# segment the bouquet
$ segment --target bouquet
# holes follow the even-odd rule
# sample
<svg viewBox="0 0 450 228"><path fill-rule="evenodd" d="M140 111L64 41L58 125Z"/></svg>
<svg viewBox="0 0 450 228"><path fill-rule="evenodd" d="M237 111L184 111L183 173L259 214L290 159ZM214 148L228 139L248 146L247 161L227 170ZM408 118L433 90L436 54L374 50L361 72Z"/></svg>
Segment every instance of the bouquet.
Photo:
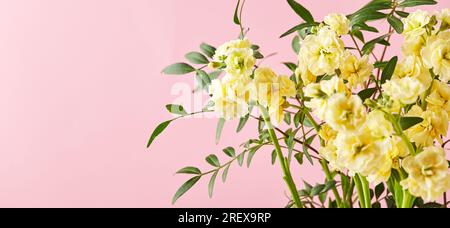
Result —
<svg viewBox="0 0 450 228"><path fill-rule="evenodd" d="M242 166L246 158L248 166L257 151L265 146L273 146L272 163L278 162L290 196L287 207L304 208L322 207L339 208L378 208L447 207L446 191L450 189L449 163L445 151L450 111L450 9L433 12L418 10L411 12L410 7L437 4L432 0L372 0L351 15L331 14L320 21L296 0L286 0L302 22L289 30L280 37L293 36L292 47L299 59L284 64L291 73L280 76L269 67L261 65L261 59L265 58L258 45L252 43L247 37L248 30L242 22L243 8L246 0L238 0L233 20L239 28L239 37L216 48L206 43L200 45L201 52L190 52L185 56L190 63L176 63L165 68L162 73L176 75L195 74L198 86L196 92L205 91L211 96L208 105L197 112L189 113L179 104L170 104L165 107L177 117L158 125L150 137L148 147L174 120L207 112L215 112L219 119L216 132L216 140L220 139L222 129L226 121L239 119L237 132L243 129L249 120L258 122L258 138L247 140L236 149L232 147L223 148L223 153L230 158L226 163L221 163L216 155L210 155L205 160L212 166L211 170L204 172L195 167L185 167L176 173L192 175L174 194L173 204L202 178L209 178L209 194L211 198L218 174L225 182L231 165L236 163ZM313 186L305 182L302 187L292 179L291 166L304 164L306 162L321 166L326 178L324 182ZM404 38L402 46L402 56L386 56L393 33L401 34ZM389 31L383 32L372 26L372 21L382 21L389 24ZM374 50L378 50L382 55L376 55Z"/></svg>

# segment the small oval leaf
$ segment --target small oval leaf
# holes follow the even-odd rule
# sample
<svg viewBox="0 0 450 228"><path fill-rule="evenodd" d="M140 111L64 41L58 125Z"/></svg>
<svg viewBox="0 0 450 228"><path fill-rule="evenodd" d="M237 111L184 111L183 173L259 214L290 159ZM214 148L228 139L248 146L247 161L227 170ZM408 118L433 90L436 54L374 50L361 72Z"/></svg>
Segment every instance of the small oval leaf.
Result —
<svg viewBox="0 0 450 228"><path fill-rule="evenodd" d="M197 176L190 179L181 186L177 191L174 196L172 200L172 204L175 204L178 199L183 195L190 189L199 181L201 177L199 176Z"/></svg>
<svg viewBox="0 0 450 228"><path fill-rule="evenodd" d="M211 165L215 167L220 167L220 163L218 157L216 155L212 154L213 155L209 155L208 158L207 156L205 160Z"/></svg>
<svg viewBox="0 0 450 228"><path fill-rule="evenodd" d="M149 148L151 144L152 144L156 137L160 135L169 125L172 121L173 120L168 120L170 121L166 121L157 126L153 132L148 142L147 147L148 148Z"/></svg>
<svg viewBox="0 0 450 228"><path fill-rule="evenodd" d="M178 171L177 170L177 174L201 174L201 173L200 169L199 169L195 167L187 167L183 168Z"/></svg>
<svg viewBox="0 0 450 228"><path fill-rule="evenodd" d="M183 63L175 63L165 68L162 72L162 73L170 75L182 75L190 73L195 71L195 69L191 66L189 64Z"/></svg>

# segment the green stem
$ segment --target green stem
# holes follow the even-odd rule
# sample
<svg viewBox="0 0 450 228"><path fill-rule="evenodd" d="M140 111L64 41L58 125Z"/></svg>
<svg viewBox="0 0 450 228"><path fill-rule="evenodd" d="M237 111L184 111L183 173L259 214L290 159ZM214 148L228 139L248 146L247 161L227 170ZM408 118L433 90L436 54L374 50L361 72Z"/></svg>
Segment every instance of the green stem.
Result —
<svg viewBox="0 0 450 228"><path fill-rule="evenodd" d="M282 168L283 173L284 175L283 179L284 179L292 195L293 199L294 202L297 207L298 208L302 208L303 204L300 199L299 196L298 192L292 177L291 173L284 157L279 143L269 116L267 111L265 107L259 106L264 120L266 125L268 129L269 135L275 147L278 159Z"/></svg>
<svg viewBox="0 0 450 228"><path fill-rule="evenodd" d="M362 185L361 181L359 177L359 175L355 175L353 179L354 179L356 189L357 189L358 198L360 203L360 207L362 208L366 208L365 201L365 199Z"/></svg>
<svg viewBox="0 0 450 228"><path fill-rule="evenodd" d="M313 127L317 132L318 133L319 132L321 127L320 126L314 119L310 113L305 108L299 107L308 119L313 125ZM322 167L325 173L328 182L333 180L333 178L326 160L322 159L321 162ZM342 200L340 195L335 185L332 188L333 195L334 193L335 198L338 208L342 208ZM325 143L323 139L319 137L321 146L324 147ZM298 102L302 105L304 104L298 99Z"/></svg>
<svg viewBox="0 0 450 228"><path fill-rule="evenodd" d="M369 184L367 180L364 176L358 174L360 177L361 182L363 190L365 204L366 208L371 208L372 206L371 202L370 189Z"/></svg>

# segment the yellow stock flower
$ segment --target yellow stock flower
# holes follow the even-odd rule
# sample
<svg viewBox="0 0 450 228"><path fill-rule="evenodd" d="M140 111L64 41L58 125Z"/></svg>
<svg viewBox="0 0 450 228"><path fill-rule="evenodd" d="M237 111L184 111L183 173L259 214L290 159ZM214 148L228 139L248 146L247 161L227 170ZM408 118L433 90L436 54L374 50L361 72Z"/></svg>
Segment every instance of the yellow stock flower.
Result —
<svg viewBox="0 0 450 228"><path fill-rule="evenodd" d="M399 167L400 169L400 158L403 158L409 155L409 149L405 142L398 136L392 136L390 140L392 146L390 151L388 152L390 157L392 160L392 168L398 169Z"/></svg>
<svg viewBox="0 0 450 228"><path fill-rule="evenodd" d="M403 55L406 56L411 56L409 55L417 56L421 56L421 52L426 42L426 36L425 34L421 36L409 36L405 37L404 41L401 46Z"/></svg>
<svg viewBox="0 0 450 228"><path fill-rule="evenodd" d="M450 176L448 172L448 164L446 159L444 150L439 147L426 147L424 151L413 157L414 156L407 157L403 162L403 167L409 175L407 179L401 181L401 184L404 189L408 189L411 194L417 197L421 197L426 201L433 201L438 199L442 194L450 189Z"/></svg>
<svg viewBox="0 0 450 228"><path fill-rule="evenodd" d="M277 84L278 82L279 91L280 95L284 97L295 97L297 93L296 90L295 84L288 76L282 75L277 78L278 79Z"/></svg>
<svg viewBox="0 0 450 228"><path fill-rule="evenodd" d="M296 96L296 92L295 83L286 76L278 76L271 68L261 67L256 69L254 74L253 87L251 94L252 100L258 101L262 105L268 107L272 106L274 107L279 106L281 100L285 97L292 97Z"/></svg>
<svg viewBox="0 0 450 228"><path fill-rule="evenodd" d="M343 57L341 65L340 64L341 78L342 78L348 81L349 87L355 88L359 85L364 83L371 75L374 68L372 64L369 63L369 59L367 55L365 55L360 59L359 59L348 51L345 51Z"/></svg>
<svg viewBox="0 0 450 228"><path fill-rule="evenodd" d="M226 43L222 45L218 48L217 49L213 58L214 61L219 62L223 62L229 55L234 49L249 49L251 48L251 44L249 40L247 39L242 39L244 40L238 39L240 40L233 40Z"/></svg>
<svg viewBox="0 0 450 228"><path fill-rule="evenodd" d="M387 181L390 175L390 171L392 167L392 159L390 159L388 152L391 146L388 140L381 140L374 137L370 131L357 131L359 132L348 133L340 132L337 137L334 143L337 149L337 157L338 163L349 170L352 174L359 173L368 177L369 181L377 183L383 181Z"/></svg>
<svg viewBox="0 0 450 228"><path fill-rule="evenodd" d="M448 8L444 8L446 9L442 9L442 10L437 12L436 15L437 19L441 21L442 21L443 24L450 25L450 9Z"/></svg>
<svg viewBox="0 0 450 228"><path fill-rule="evenodd" d="M439 33L438 35L434 35L428 39L426 46L423 49L421 53L422 55L424 64L430 69L433 69L434 74L438 75L441 81L446 82L450 81L450 29Z"/></svg>
<svg viewBox="0 0 450 228"><path fill-rule="evenodd" d="M335 14L330 14L325 17L324 20L325 24L326 24L331 27L331 29L335 31L337 34L338 35L343 35L348 34L348 33L350 29L350 22L348 18L345 15L341 14L337 14L333 13Z"/></svg>
<svg viewBox="0 0 450 228"><path fill-rule="evenodd" d="M448 114L439 109L434 108L430 107L424 112L419 106L415 105L411 109L407 114L407 116L412 116L424 118L423 122L422 122L412 127L406 131L407 136L411 139L411 141L416 143L417 146L425 147L426 146L432 146L435 139L440 140L440 135L446 136L448 128Z"/></svg>
<svg viewBox="0 0 450 228"><path fill-rule="evenodd" d="M433 83L430 95L426 98L426 102L427 101L429 106L438 109L442 109L442 110L447 112L448 115L450 115L450 88L448 84L441 82L437 80L434 80Z"/></svg>
<svg viewBox="0 0 450 228"><path fill-rule="evenodd" d="M339 131L350 131L350 132L358 130L364 122L366 117L366 112L364 107L362 101L359 96L353 95L349 97L344 94L340 93L332 96L328 101L325 114L325 120L334 130Z"/></svg>
<svg viewBox="0 0 450 228"><path fill-rule="evenodd" d="M402 78L409 77L414 78L418 80L422 83L425 88L429 88L433 79L429 71L423 64L420 57L411 55L412 56L408 56L401 61L396 67L394 73L393 78Z"/></svg>
<svg viewBox="0 0 450 228"><path fill-rule="evenodd" d="M308 66L304 62L303 58L300 58L299 61L299 65L295 72L296 77L299 82L300 80L298 79L302 79L301 80L305 86L316 82L317 78L317 76L311 73L311 72L308 68Z"/></svg>
<svg viewBox="0 0 450 228"><path fill-rule="evenodd" d="M372 135L376 138L384 139L390 137L394 132L393 126L392 123L385 118L385 114L381 111L377 110L374 110L367 115L367 119L365 123L365 124L369 131L371 131Z"/></svg>
<svg viewBox="0 0 450 228"><path fill-rule="evenodd" d="M337 135L337 131L333 130L328 124L323 124L318 134L327 144L335 139Z"/></svg>
<svg viewBox="0 0 450 228"><path fill-rule="evenodd" d="M402 78L395 78L386 82L382 87L385 94L388 95L392 99L406 105L415 103L420 95L425 92L426 88L418 79L409 77Z"/></svg>
<svg viewBox="0 0 450 228"><path fill-rule="evenodd" d="M347 96L351 93L350 92L342 80L336 76L328 80L324 80L319 83L310 84L304 88L304 95L307 97L313 98L309 101L305 102L306 106L312 109L315 115L322 120L325 118L325 112L327 107L328 99L335 94L341 93Z"/></svg>
<svg viewBox="0 0 450 228"><path fill-rule="evenodd" d="M217 80L213 80L210 87L211 99L214 103L214 108L215 112L219 114L223 118L229 120L245 116L249 112L248 101L248 87L249 80L239 82L231 80L229 81L224 80L224 82Z"/></svg>
<svg viewBox="0 0 450 228"><path fill-rule="evenodd" d="M301 48L299 54L299 59L303 59L300 61L304 61L313 75L334 75L336 70L339 66L340 60L344 50L344 45L342 40L337 36L335 32L328 27L324 27L319 30L317 34L309 35L303 40Z"/></svg>
<svg viewBox="0 0 450 228"><path fill-rule="evenodd" d="M249 48L245 49L232 49L227 57L225 61L226 66L225 71L230 74L235 75L243 75L247 76L251 75L253 70L253 66L255 65L256 60L253 55L253 50Z"/></svg>
<svg viewBox="0 0 450 228"><path fill-rule="evenodd" d="M429 24L431 19L431 17L427 11L419 10L417 10L409 15L407 18L402 19L402 21L404 25L404 29L403 34L407 36L411 36L415 37L420 36L426 33L426 29L425 26Z"/></svg>

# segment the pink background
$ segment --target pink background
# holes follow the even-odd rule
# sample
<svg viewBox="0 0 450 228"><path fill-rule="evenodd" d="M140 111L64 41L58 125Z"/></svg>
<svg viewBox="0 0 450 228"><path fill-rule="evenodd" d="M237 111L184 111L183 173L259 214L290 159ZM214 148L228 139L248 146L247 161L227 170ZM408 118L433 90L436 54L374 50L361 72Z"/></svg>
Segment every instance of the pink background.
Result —
<svg viewBox="0 0 450 228"><path fill-rule="evenodd" d="M202 40L215 45L236 37L238 30L231 20L236 1L216 0L164 0L0 0L0 151L0 207L171 207L171 196L188 177L172 175L180 168L189 165L196 165L206 170L204 157L211 153L220 152L224 146L236 146L249 137L256 137L254 123L237 136L234 132L237 123L227 123L220 146L214 145L215 119L190 119L178 121L156 140L150 149L144 148L150 133L157 124L172 117L164 110L164 105L172 102L177 96L171 94L172 84L179 82L193 84L192 76L162 76L159 71L167 65L183 59L184 53L194 50ZM179 207L283 207L287 201L279 167L270 165L270 150L263 150L255 156L253 166L249 169L232 166L227 184L218 181L213 199L207 197L207 179L203 180L174 206ZM244 20L245 25L251 27L249 38L261 46L264 53L279 52L266 62L282 73L289 73L279 63L283 61L296 61L290 47L290 39L278 39L278 35L300 21L285 1L275 0L266 1L248 0ZM365 2L361 0L313 1L302 0L303 4L319 19L331 12L351 13ZM314 182L322 178L318 169L307 168L293 169L298 183L302 179ZM450 7L450 1L441 1L439 5L425 9ZM396 48L390 54L397 53L399 39L392 43Z"/></svg>

